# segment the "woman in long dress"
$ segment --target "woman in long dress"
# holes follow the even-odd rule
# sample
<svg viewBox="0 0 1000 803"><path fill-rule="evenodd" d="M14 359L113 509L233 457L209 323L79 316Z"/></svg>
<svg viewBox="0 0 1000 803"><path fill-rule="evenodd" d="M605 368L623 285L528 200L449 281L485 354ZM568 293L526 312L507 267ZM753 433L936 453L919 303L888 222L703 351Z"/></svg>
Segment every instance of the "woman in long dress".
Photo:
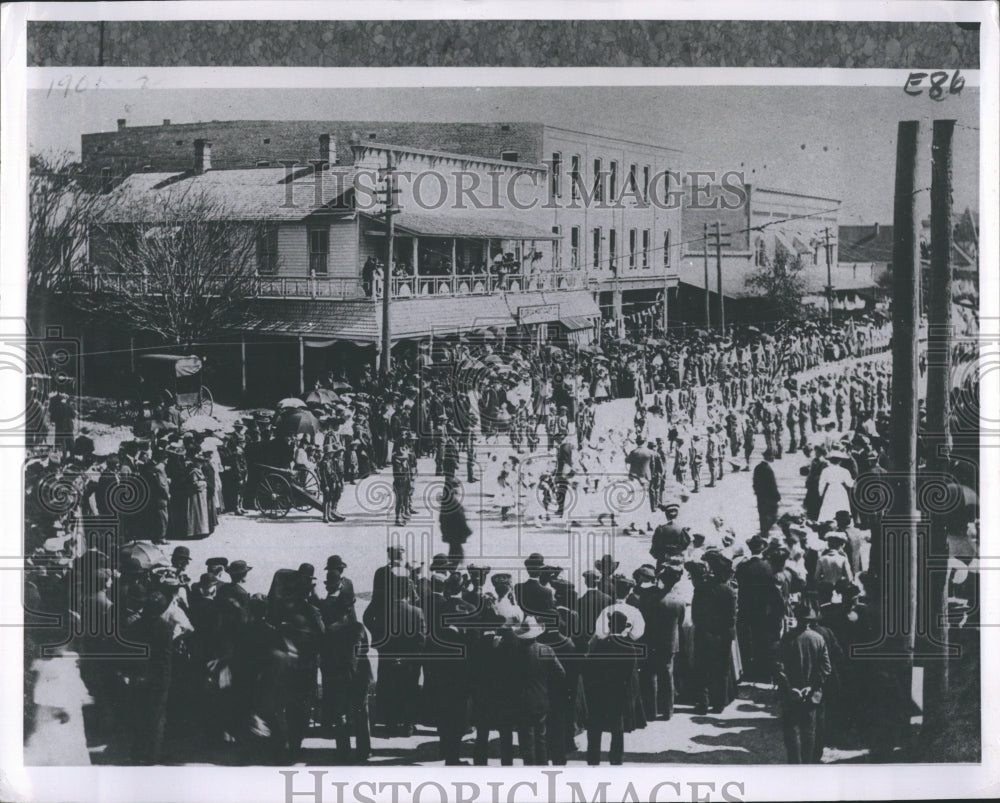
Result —
<svg viewBox="0 0 1000 803"><path fill-rule="evenodd" d="M834 450L827 456L830 464L823 469L820 475L818 488L821 500L818 521L835 520L838 511L845 511L852 512L850 496L850 491L854 483L850 472L840 462L848 457L842 451Z"/></svg>
<svg viewBox="0 0 1000 803"><path fill-rule="evenodd" d="M207 483L196 451L190 455L186 465L185 483L186 509L186 538L201 538L210 534L207 492Z"/></svg>

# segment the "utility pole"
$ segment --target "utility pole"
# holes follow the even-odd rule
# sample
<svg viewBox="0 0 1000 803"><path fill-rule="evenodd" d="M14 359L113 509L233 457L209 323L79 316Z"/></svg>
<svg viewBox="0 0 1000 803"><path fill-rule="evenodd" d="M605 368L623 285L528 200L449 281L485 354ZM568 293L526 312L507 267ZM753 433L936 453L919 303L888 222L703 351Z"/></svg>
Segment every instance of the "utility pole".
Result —
<svg viewBox="0 0 1000 803"><path fill-rule="evenodd" d="M833 318L833 296L832 273L832 250L829 227L825 227L825 253L827 272L827 284L826 288L828 312L828 320L832 322Z"/></svg>
<svg viewBox="0 0 1000 803"><path fill-rule="evenodd" d="M718 318L719 332L725 334L725 321L724 298L722 282L722 242L721 223L717 220L715 223L715 231L717 271L718 309L719 311Z"/></svg>
<svg viewBox="0 0 1000 803"><path fill-rule="evenodd" d="M872 563L877 560L881 576L877 603L882 609L877 619L883 623L882 654L899 668L901 688L911 688L917 616L917 480L918 376L917 369L917 329L919 318L917 307L919 272L919 241L916 212L916 168L920 121L902 121L898 125L894 205L893 286L892 309L892 392L889 443L889 468L893 490L891 508L884 518L877 548L873 538Z"/></svg>
<svg viewBox="0 0 1000 803"><path fill-rule="evenodd" d="M382 346L380 370L383 376L387 376L391 368L391 334L390 305L392 285L392 275L394 255L394 215L399 211L396 207L396 191L394 185L394 172L393 155L391 151L387 154L385 173L386 193L385 209L387 241L387 252L386 263L383 276L382 321Z"/></svg>
<svg viewBox="0 0 1000 803"><path fill-rule="evenodd" d="M708 222L703 223L704 239L704 325L706 330L710 329L711 325L710 303L709 264L709 241Z"/></svg>
<svg viewBox="0 0 1000 803"><path fill-rule="evenodd" d="M949 429L950 409L952 326L952 277L951 254L953 236L952 223L953 204L952 189L953 170L952 143L955 120L935 120L933 124L931 200L931 245L930 290L928 301L927 403L926 442L928 449L928 467L930 471L946 475L950 472L951 433ZM945 572L925 570L922 579L927 600L928 619L926 623L930 650L924 676L924 714L922 736L932 739L946 723L949 682L948 662L950 657L948 625L944 617L947 613L947 581ZM932 514L930 518L930 538L928 556L933 560L947 559L949 552L946 516Z"/></svg>

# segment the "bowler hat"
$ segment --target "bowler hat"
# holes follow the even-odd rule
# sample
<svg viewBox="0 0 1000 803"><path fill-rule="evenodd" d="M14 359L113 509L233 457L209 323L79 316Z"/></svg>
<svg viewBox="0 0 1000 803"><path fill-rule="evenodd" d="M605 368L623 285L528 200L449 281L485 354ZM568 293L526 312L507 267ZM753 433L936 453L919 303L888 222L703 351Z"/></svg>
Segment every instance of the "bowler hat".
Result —
<svg viewBox="0 0 1000 803"><path fill-rule="evenodd" d="M604 554L594 565L603 575L613 575L619 566L619 562L615 560L610 554Z"/></svg>
<svg viewBox="0 0 1000 803"><path fill-rule="evenodd" d="M332 555L327 560L325 568L328 571L335 570L341 571L348 566L339 555Z"/></svg>
<svg viewBox="0 0 1000 803"><path fill-rule="evenodd" d="M190 560L191 556L190 549L187 547L182 545L174 548L172 555L173 558L182 558Z"/></svg>
<svg viewBox="0 0 1000 803"><path fill-rule="evenodd" d="M237 560L232 562L228 566L228 572L231 576L236 575L244 575L254 567L248 565L246 561L242 560Z"/></svg>
<svg viewBox="0 0 1000 803"><path fill-rule="evenodd" d="M539 553L535 552L530 555L524 562L525 568L529 570L541 570L545 565L545 557Z"/></svg>
<svg viewBox="0 0 1000 803"><path fill-rule="evenodd" d="M226 568L229 564L228 558L222 557L213 557L206 560L206 567L210 569L214 567L219 567Z"/></svg>

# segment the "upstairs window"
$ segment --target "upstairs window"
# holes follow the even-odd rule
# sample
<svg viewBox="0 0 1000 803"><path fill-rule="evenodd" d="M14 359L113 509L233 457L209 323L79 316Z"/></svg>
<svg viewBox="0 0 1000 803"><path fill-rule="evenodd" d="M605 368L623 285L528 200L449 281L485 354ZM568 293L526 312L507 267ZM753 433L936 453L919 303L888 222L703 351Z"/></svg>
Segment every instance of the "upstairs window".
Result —
<svg viewBox="0 0 1000 803"><path fill-rule="evenodd" d="M262 275L272 275L277 272L278 252L278 233L277 226L268 224L262 227L258 233L258 272Z"/></svg>
<svg viewBox="0 0 1000 803"><path fill-rule="evenodd" d="M320 228L310 229L308 233L309 247L309 265L310 275L325 276L328 271L329 239L329 228Z"/></svg>

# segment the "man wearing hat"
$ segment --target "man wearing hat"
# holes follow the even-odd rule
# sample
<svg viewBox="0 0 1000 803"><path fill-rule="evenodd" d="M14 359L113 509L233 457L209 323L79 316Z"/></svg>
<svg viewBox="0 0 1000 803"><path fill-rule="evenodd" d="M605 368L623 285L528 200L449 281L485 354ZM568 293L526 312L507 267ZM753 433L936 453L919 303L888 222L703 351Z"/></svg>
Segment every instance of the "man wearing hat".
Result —
<svg viewBox="0 0 1000 803"><path fill-rule="evenodd" d="M529 578L515 586L514 591L515 600L526 614L536 617L551 617L556 608L555 593L554 589L543 581L551 575L544 558L540 553L533 553L523 562Z"/></svg>
<svg viewBox="0 0 1000 803"><path fill-rule="evenodd" d="M392 460L393 481L395 496L396 526L403 526L412 514L412 504L413 484L417 471L417 459L412 447L413 441L413 435L411 431L407 430L402 434L400 442L394 444Z"/></svg>
<svg viewBox="0 0 1000 803"><path fill-rule="evenodd" d="M520 690L519 698L516 702L518 742L522 760L525 766L545 766L548 762L547 735L547 721L551 705L550 690L562 688L565 681L565 670L552 648L536 640L545 630L533 617L527 616L523 622L514 628L512 674L516 681L515 688Z"/></svg>
<svg viewBox="0 0 1000 803"><path fill-rule="evenodd" d="M746 542L751 555L735 567L738 595L737 633L744 665L744 674L747 679L770 683L773 667L773 651L781 634L784 607L771 564L763 555L768 542L759 534L755 534Z"/></svg>
<svg viewBox="0 0 1000 803"><path fill-rule="evenodd" d="M774 452L770 449L765 449L764 458L754 469L752 484L753 490L756 497L759 521L760 534L766 534L777 520L778 505L781 499L773 469L770 464L774 459Z"/></svg>
<svg viewBox="0 0 1000 803"><path fill-rule="evenodd" d="M802 603L795 609L795 626L785 634L779 645L776 678L782 697L783 731L789 764L812 763L816 761L816 741L819 712L823 699L823 689L832 671L831 659L824 638L808 625L819 618L810 603Z"/></svg>
<svg viewBox="0 0 1000 803"><path fill-rule="evenodd" d="M338 513L337 509L343 490L344 485L342 473L342 463L344 448L339 441L327 438L324 442L323 455L317 465L317 472L320 488L323 495L323 519L324 523L337 522L343 522L346 518Z"/></svg>
<svg viewBox="0 0 1000 803"><path fill-rule="evenodd" d="M597 636L591 640L588 654L583 667L584 685L588 703L586 760L589 765L594 766L600 764L601 742L604 731L611 734L609 761L613 765L621 765L624 754L624 732L632 701L632 682L641 648L629 639L629 620L623 606L613 606L601 612L601 617L597 623Z"/></svg>
<svg viewBox="0 0 1000 803"><path fill-rule="evenodd" d="M226 571L232 581L225 584L217 592L220 599L230 600L239 606L246 614L246 618L249 618L250 593L244 588L247 575L252 568L243 560L236 560L228 564Z"/></svg>
<svg viewBox="0 0 1000 803"><path fill-rule="evenodd" d="M178 602L187 612L189 604L189 597L191 586L191 580L186 571L191 561L191 557L189 548L185 546L176 546L172 553L171 560L171 565L175 570L179 585L177 593Z"/></svg>
<svg viewBox="0 0 1000 803"><path fill-rule="evenodd" d="M729 581L732 576L732 561L716 549L703 552L701 565L705 567L706 573L696 581L691 610L694 627L694 658L697 714L706 714L710 704L714 713L720 713L730 701L728 688L730 673L732 641L735 635L737 604L736 593Z"/></svg>
<svg viewBox="0 0 1000 803"><path fill-rule="evenodd" d="M148 502L146 509L146 521L151 541L155 544L165 544L168 530L171 489L166 469L166 453L158 448L152 453L152 459L139 467L139 473L149 490Z"/></svg>
<svg viewBox="0 0 1000 803"><path fill-rule="evenodd" d="M646 655L640 660L639 677L644 708L649 718L661 717L666 720L672 719L674 705L674 688L673 673L674 659L680 648L680 634L685 618L686 607L684 598L675 588L683 573L683 559L679 556L672 556L654 572L644 572L639 576L640 583L637 593L637 603L645 623L645 630L641 641L646 647Z"/></svg>

